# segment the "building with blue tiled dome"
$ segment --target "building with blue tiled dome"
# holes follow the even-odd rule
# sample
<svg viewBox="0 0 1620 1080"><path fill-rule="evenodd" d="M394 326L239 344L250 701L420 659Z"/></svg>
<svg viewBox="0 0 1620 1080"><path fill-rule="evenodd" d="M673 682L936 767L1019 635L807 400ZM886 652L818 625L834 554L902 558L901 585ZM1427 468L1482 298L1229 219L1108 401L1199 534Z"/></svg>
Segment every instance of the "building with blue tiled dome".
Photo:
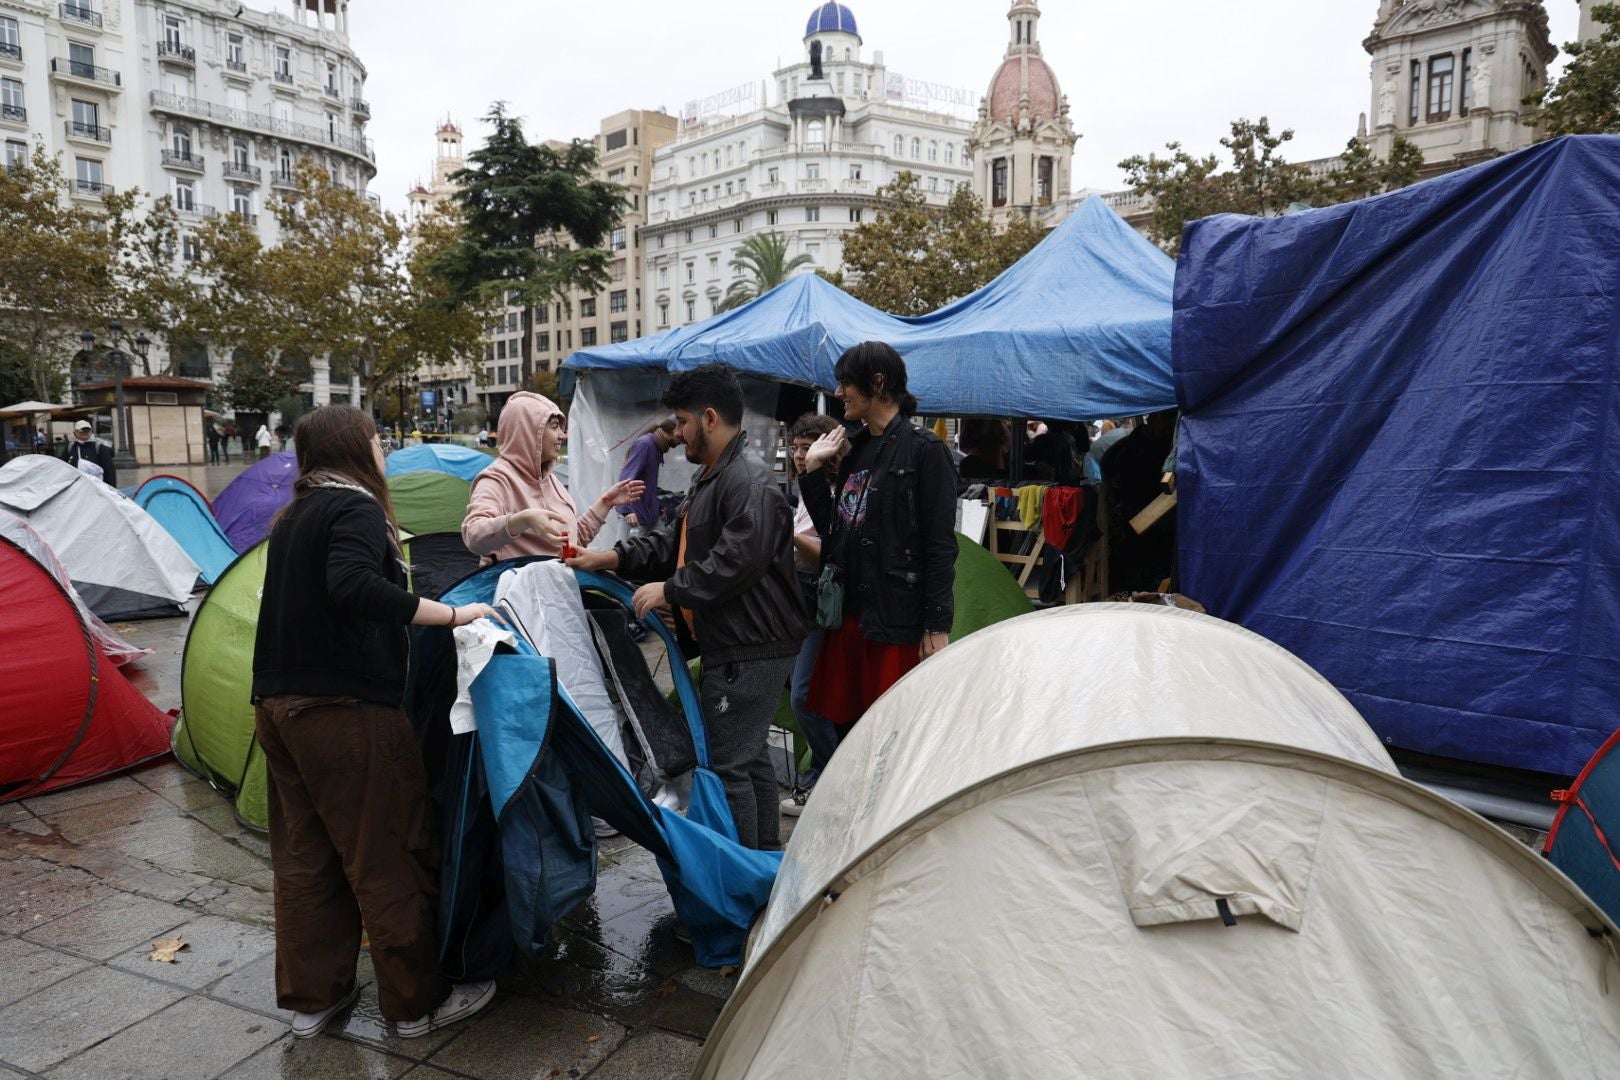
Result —
<svg viewBox="0 0 1620 1080"><path fill-rule="evenodd" d="M820 5L813 10L807 23L805 34L807 38L818 33L837 32L860 36L853 12L845 4L828 2Z"/></svg>
<svg viewBox="0 0 1620 1080"><path fill-rule="evenodd" d="M803 255L810 261L797 272L841 269L845 236L878 213L884 202L878 193L904 173L911 173L926 204L942 208L960 188L971 186L973 167L968 150L974 92L908 78L888 68L882 51L866 50L854 12L842 3L825 2L811 9L798 55L775 70L773 81L686 103L677 140L655 151L647 196L647 222L639 229L643 290L649 308L646 333L689 325L720 312L748 282L734 260L749 238L771 233L785 241L790 256Z"/></svg>

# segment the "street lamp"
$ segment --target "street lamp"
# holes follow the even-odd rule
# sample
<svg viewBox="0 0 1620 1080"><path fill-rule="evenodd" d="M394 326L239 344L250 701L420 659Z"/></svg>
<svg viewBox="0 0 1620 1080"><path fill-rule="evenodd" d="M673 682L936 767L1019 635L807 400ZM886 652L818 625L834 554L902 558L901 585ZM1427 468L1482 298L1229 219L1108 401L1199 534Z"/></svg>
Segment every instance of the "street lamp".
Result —
<svg viewBox="0 0 1620 1080"><path fill-rule="evenodd" d="M110 343L106 356L110 370L115 380L115 407L117 418L115 441L114 466L119 469L134 469L138 465L133 454L124 394L124 380L129 372L130 360L118 347L124 336L124 328L120 320L111 320L108 324ZM132 348L144 363L147 358L151 343L142 331L132 340ZM94 333L86 329L80 336L86 353L93 353L96 340Z"/></svg>

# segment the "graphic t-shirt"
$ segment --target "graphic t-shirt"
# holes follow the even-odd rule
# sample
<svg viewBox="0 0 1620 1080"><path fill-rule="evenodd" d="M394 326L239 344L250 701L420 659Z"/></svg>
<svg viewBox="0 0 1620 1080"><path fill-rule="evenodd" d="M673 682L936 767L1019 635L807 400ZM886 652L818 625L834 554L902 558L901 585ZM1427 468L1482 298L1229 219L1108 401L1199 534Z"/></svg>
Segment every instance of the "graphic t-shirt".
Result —
<svg viewBox="0 0 1620 1080"><path fill-rule="evenodd" d="M848 584L859 580L858 564L862 550L857 538L865 522L870 496L870 483L880 441L869 437L851 451L848 473L836 494L837 529L840 540L839 562L844 571L845 591L845 612L850 615L859 605L858 591Z"/></svg>

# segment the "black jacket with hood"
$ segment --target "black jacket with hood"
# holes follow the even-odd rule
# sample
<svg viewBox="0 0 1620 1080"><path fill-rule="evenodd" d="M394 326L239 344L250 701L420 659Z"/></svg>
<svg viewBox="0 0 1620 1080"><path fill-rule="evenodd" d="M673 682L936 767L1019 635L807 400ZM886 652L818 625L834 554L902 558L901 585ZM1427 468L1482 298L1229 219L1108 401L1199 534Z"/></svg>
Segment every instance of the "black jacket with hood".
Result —
<svg viewBox="0 0 1620 1080"><path fill-rule="evenodd" d="M706 665L795 656L810 626L794 563L791 510L771 471L743 451L748 436L739 431L714 467L696 478L674 522L641 537L616 543L621 575L638 580L664 579L670 604L691 611L696 638ZM687 529L686 561L677 569L682 523Z"/></svg>

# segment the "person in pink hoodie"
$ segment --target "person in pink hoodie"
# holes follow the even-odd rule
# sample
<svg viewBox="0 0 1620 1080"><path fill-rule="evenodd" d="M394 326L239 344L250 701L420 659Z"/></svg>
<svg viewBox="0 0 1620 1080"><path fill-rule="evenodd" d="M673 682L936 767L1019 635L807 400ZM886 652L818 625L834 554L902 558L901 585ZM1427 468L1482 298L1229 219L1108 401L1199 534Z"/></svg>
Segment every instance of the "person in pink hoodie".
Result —
<svg viewBox="0 0 1620 1080"><path fill-rule="evenodd" d="M596 536L611 509L640 499L645 485L636 479L613 484L582 516L554 469L566 439L566 422L561 408L545 396L521 391L510 397L500 413L498 433L499 459L475 478L461 538L469 550L483 557L483 564L526 555L560 556L565 545L583 548Z"/></svg>

